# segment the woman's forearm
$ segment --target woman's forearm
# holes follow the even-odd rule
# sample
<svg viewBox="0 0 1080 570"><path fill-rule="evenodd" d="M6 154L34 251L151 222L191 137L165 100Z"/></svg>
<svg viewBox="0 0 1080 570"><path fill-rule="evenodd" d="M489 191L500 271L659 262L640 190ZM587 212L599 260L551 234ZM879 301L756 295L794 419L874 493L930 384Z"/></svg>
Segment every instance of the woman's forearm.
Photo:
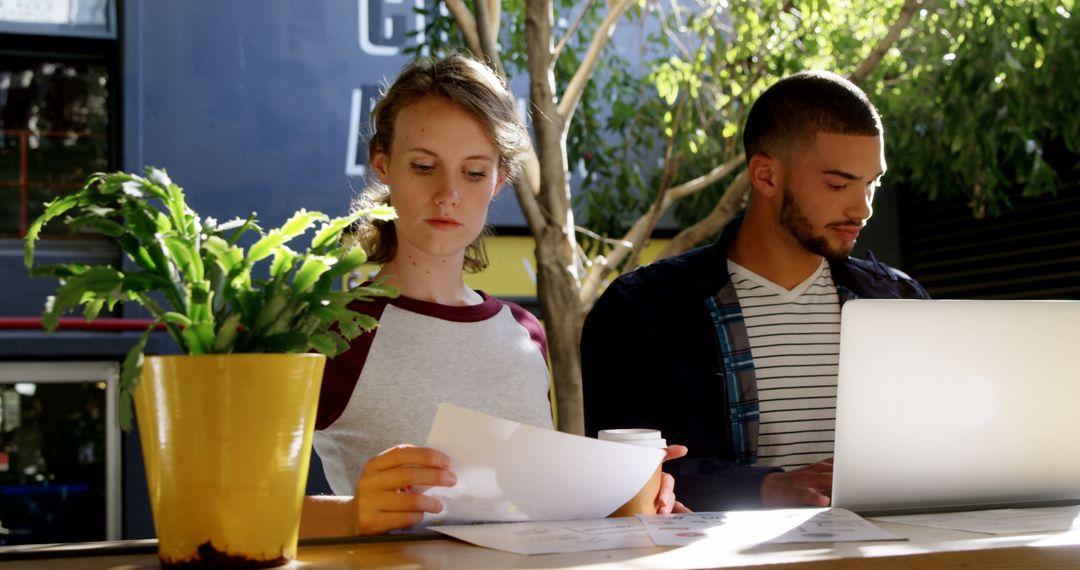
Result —
<svg viewBox="0 0 1080 570"><path fill-rule="evenodd" d="M332 537L337 536L351 536L356 535L356 509L353 497L328 495L306 496L303 502L299 534L300 538Z"/></svg>

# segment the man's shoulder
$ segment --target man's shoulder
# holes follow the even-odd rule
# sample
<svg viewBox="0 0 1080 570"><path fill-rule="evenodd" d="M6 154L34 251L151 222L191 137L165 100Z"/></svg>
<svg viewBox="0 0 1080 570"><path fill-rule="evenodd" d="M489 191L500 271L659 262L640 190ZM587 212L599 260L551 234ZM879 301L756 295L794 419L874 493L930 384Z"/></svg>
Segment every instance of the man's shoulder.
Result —
<svg viewBox="0 0 1080 570"><path fill-rule="evenodd" d="M848 257L834 264L834 278L838 284L857 290L868 288L873 291L883 288L894 291L901 296L929 297L922 286L913 278L906 273L887 264L875 258L871 252L867 258Z"/></svg>
<svg viewBox="0 0 1080 570"><path fill-rule="evenodd" d="M717 274L726 275L726 269L722 266L726 256L719 244L712 244L659 260L634 270L617 278L608 288L628 297L647 295L651 297L655 294L673 295L697 288L708 287L708 283L717 279Z"/></svg>
<svg viewBox="0 0 1080 570"><path fill-rule="evenodd" d="M899 280L914 281L908 274L885 263L875 258L871 255L867 258L848 257L844 261L854 271L862 275L870 276L880 278L885 277Z"/></svg>

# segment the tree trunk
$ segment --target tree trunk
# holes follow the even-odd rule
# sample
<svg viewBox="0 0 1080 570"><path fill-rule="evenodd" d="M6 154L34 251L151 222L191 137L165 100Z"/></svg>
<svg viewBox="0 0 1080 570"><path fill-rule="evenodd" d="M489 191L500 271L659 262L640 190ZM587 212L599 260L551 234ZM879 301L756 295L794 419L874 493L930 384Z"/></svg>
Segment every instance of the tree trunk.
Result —
<svg viewBox="0 0 1080 570"><path fill-rule="evenodd" d="M557 408L558 430L579 435L584 435L581 364L580 359L580 339L585 313L578 298L577 282L552 252L560 249L565 240L560 227L549 226L537 244L538 276L538 297L548 339L548 352L555 381L555 400ZM542 257L542 250L550 253Z"/></svg>
<svg viewBox="0 0 1080 570"><path fill-rule="evenodd" d="M538 296L549 343L549 351L554 379L559 429L566 433L584 434L579 344L584 315L578 298L577 251L572 212L570 208L570 190L567 177L566 120L558 111L552 61L553 48L552 37L553 7L551 2L528 2L526 9L526 28L532 119L537 141L536 147L541 169L539 203L543 224L536 242L536 257L538 264Z"/></svg>

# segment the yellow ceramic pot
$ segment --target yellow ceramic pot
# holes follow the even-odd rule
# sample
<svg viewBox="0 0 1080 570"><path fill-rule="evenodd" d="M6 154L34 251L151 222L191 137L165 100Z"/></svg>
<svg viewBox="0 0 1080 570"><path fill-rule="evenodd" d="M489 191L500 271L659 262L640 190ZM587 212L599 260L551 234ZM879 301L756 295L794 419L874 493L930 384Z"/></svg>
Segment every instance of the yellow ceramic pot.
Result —
<svg viewBox="0 0 1080 570"><path fill-rule="evenodd" d="M154 520L159 541L159 557L163 566L258 568L281 565L295 558L301 508L306 484L314 422L325 357L318 354L237 354L229 355L171 356L146 357L140 386L134 392L136 411Z"/></svg>

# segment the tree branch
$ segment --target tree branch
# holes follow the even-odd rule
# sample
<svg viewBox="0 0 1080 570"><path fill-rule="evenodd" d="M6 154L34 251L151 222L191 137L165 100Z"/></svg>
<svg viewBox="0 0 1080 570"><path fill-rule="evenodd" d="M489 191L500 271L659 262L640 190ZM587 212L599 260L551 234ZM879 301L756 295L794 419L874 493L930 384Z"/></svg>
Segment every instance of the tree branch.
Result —
<svg viewBox="0 0 1080 570"><path fill-rule="evenodd" d="M579 28L592 5L595 0L588 0L585 5L581 10L575 20L557 44L553 52L552 58L553 62L557 60L562 51Z"/></svg>
<svg viewBox="0 0 1080 570"><path fill-rule="evenodd" d="M529 226L534 238L538 237L539 233L545 224L544 217L539 206L537 196L533 189L539 187L539 184L531 187L527 183L523 184L523 180L520 180L513 185L518 202ZM539 171L537 170L537 178L539 178Z"/></svg>
<svg viewBox="0 0 1080 570"><path fill-rule="evenodd" d="M445 0L445 4L460 28L468 46L472 53L478 56L484 54L479 37L477 23L473 15L465 5L463 0Z"/></svg>
<svg viewBox="0 0 1080 570"><path fill-rule="evenodd" d="M887 52L898 39L903 30L907 27L912 17L923 0L905 0L896 19L886 34L878 42L868 55L860 64L856 70L848 76L849 80L856 84L861 84L877 66Z"/></svg>
<svg viewBox="0 0 1080 570"><path fill-rule="evenodd" d="M697 192L729 175L736 168L742 165L746 161L744 156L741 152L740 154L717 166L704 175L671 188L668 192L666 198L669 203L665 208L676 201Z"/></svg>
<svg viewBox="0 0 1080 570"><path fill-rule="evenodd" d="M669 185L677 166L672 160L676 137L679 131L678 127L685 107L687 103L687 97L684 95L679 97L672 123L676 126L672 128L666 145L661 185L654 201L662 204L665 197L670 189ZM662 213L660 208L650 208L646 214L649 231L640 241L631 244L631 250L624 266L624 272L631 270L638 265L641 254L649 242L649 238Z"/></svg>
<svg viewBox="0 0 1080 570"><path fill-rule="evenodd" d="M631 228L621 239L619 244L606 256L597 256L583 281L579 297L586 308L590 308L598 296L601 282L624 261L633 249L642 249L646 238L651 235L658 220L676 201L701 190L729 175L744 163L744 157L739 155L714 168L707 174L669 189L664 196L653 203L649 210L638 219ZM732 191L730 185L727 192Z"/></svg>
<svg viewBox="0 0 1080 570"><path fill-rule="evenodd" d="M618 20L634 0L619 0L617 4L612 5L608 14L597 28L593 39L578 69L564 91L558 103L558 112L564 123L564 127L569 124L587 84L599 60L601 53L608 42ZM555 60L551 60L552 66Z"/></svg>
<svg viewBox="0 0 1080 570"><path fill-rule="evenodd" d="M476 13L475 18L479 41L482 53L492 64L497 73L503 78L507 77L498 51L497 42L499 23L497 16L493 18L493 13L498 12L501 8L492 9L491 4L498 4L497 0L492 1L489 5L488 0L478 0L474 2Z"/></svg>
<svg viewBox="0 0 1080 570"><path fill-rule="evenodd" d="M501 25L502 4L501 0L490 0L488 7L489 29L495 30L495 38L498 39L498 30L500 29Z"/></svg>
<svg viewBox="0 0 1080 570"><path fill-rule="evenodd" d="M746 170L742 170L728 187L710 214L693 225L681 231L671 240L658 257L659 259L685 252L710 236L715 234L728 223L741 208L750 190L749 178Z"/></svg>

